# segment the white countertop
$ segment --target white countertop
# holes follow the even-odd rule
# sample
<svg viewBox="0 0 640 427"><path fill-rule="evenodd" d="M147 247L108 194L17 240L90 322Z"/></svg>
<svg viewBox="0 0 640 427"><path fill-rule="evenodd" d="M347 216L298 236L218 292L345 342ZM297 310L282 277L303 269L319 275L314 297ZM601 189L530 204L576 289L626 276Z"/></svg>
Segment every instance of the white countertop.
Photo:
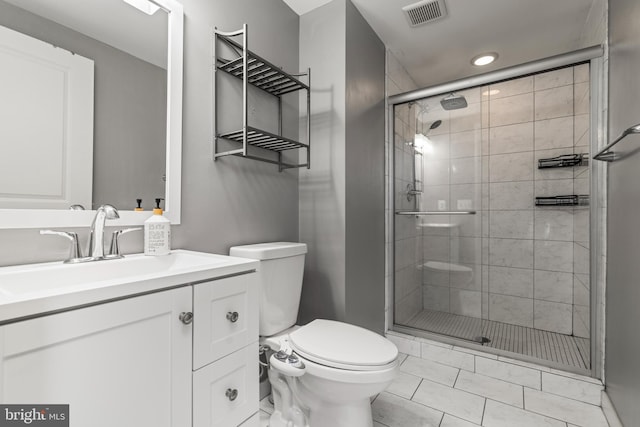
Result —
<svg viewBox="0 0 640 427"><path fill-rule="evenodd" d="M0 267L0 324L12 322L21 319L147 293L154 292L203 281L250 272L257 269L259 261L241 258L183 250L173 250L170 255L156 257L140 254L126 255L123 259L98 261L78 264L65 264L57 262L4 267Z"/></svg>

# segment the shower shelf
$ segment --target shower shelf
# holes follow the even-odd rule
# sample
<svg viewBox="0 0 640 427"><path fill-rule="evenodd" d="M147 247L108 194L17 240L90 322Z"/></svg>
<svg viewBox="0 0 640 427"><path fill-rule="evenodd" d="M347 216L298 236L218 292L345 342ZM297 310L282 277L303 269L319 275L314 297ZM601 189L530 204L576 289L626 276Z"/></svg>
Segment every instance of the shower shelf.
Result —
<svg viewBox="0 0 640 427"><path fill-rule="evenodd" d="M291 74L248 50L248 29L246 23L241 30L230 32L214 31L215 59L215 71L221 71L240 80L242 84L242 126L230 132L218 132L218 111L216 98L215 119L216 127L213 154L214 160L229 155L238 156L278 165L280 171L291 168L310 167L310 70L297 74ZM248 121L249 102L248 91L249 84L277 98L278 108L278 134L269 132L249 126ZM306 90L306 143L300 142L282 136L282 95ZM306 150L306 162L299 164L285 163L282 153L289 150ZM226 141L227 149L221 149L220 139ZM217 72L213 82L217 93L218 79ZM242 44L232 39L242 35ZM306 76L307 84L296 78ZM221 53L224 49L228 57L222 57Z"/></svg>
<svg viewBox="0 0 640 427"><path fill-rule="evenodd" d="M585 206L589 204L589 195L558 195L560 196L540 197L536 197L535 204L537 206Z"/></svg>
<svg viewBox="0 0 640 427"><path fill-rule="evenodd" d="M538 169L551 168L569 167L580 166L584 166L588 165L588 153L581 153L579 154L573 154L561 155L556 157L543 159L538 159Z"/></svg>
<svg viewBox="0 0 640 427"><path fill-rule="evenodd" d="M445 262L437 261L428 261L423 264L418 266L418 270L427 270L437 272L462 273L467 273L472 275L473 271L470 267L454 263Z"/></svg>

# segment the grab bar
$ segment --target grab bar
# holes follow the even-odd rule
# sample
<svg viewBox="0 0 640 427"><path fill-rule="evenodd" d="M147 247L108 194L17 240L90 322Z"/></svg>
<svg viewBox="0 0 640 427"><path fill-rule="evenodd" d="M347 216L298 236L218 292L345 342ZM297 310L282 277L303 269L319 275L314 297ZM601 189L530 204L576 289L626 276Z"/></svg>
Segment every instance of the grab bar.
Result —
<svg viewBox="0 0 640 427"><path fill-rule="evenodd" d="M636 134L640 133L640 123L629 128L622 132L620 136L597 153L593 157L594 160L597 160L610 162L615 160L615 152L609 150L615 145L627 136L631 134Z"/></svg>
<svg viewBox="0 0 640 427"><path fill-rule="evenodd" d="M477 211L398 211L395 215L475 215Z"/></svg>

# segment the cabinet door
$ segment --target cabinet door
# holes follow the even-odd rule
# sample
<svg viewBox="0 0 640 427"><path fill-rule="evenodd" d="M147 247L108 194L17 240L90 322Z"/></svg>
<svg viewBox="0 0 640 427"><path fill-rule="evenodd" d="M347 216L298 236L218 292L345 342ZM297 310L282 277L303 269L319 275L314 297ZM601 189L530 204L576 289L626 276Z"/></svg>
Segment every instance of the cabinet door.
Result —
<svg viewBox="0 0 640 427"><path fill-rule="evenodd" d="M258 401L259 373L257 351L258 353L258 344L256 342L194 372L193 397L193 427L227 427L238 426L258 410Z"/></svg>
<svg viewBox="0 0 640 427"><path fill-rule="evenodd" d="M185 325L179 319L179 313L191 311L191 286L43 317L0 327L0 402L7 404L70 404L70 427L182 427L191 426L191 325Z"/></svg>
<svg viewBox="0 0 640 427"><path fill-rule="evenodd" d="M257 273L251 273L194 285L194 370L198 369L257 340L258 336L258 298Z"/></svg>

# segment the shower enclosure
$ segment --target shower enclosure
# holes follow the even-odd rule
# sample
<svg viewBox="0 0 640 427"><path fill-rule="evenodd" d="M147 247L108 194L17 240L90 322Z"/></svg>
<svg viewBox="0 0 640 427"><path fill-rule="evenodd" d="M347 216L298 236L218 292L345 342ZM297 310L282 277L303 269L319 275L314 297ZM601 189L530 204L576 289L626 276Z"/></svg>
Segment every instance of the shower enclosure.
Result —
<svg viewBox="0 0 640 427"><path fill-rule="evenodd" d="M394 126L394 272L393 313L394 329L424 337L444 336L477 344L501 354L518 353L525 359L582 372L591 369L590 320L590 150L590 64L586 62L558 69L393 104Z"/></svg>

